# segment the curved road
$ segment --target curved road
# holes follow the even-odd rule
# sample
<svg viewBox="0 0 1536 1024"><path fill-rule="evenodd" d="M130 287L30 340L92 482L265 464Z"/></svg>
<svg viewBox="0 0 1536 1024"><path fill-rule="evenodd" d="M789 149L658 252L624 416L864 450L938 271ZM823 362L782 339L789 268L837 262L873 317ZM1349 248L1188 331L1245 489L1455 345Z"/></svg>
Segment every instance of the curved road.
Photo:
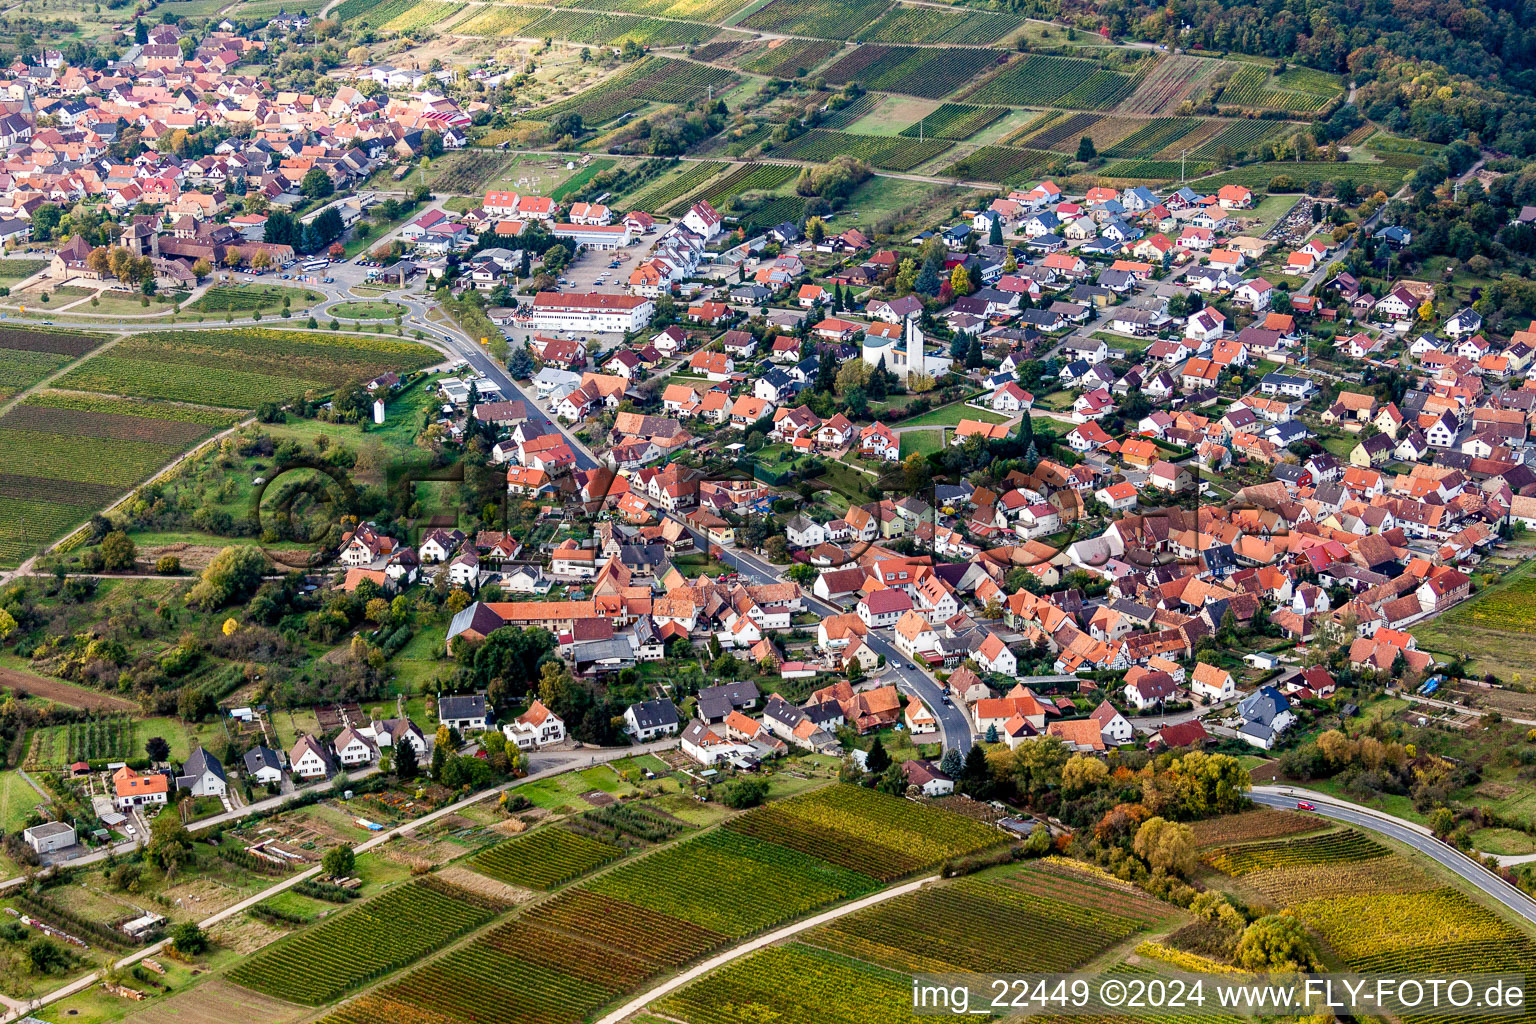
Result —
<svg viewBox="0 0 1536 1024"><path fill-rule="evenodd" d="M1317 814L1386 835L1403 843L1441 864L1530 922L1536 925L1536 901L1459 851L1435 838L1421 827L1387 814L1340 802L1323 794L1297 787L1265 786L1254 788L1250 796L1255 803L1274 808L1294 809L1298 799L1312 803Z"/></svg>

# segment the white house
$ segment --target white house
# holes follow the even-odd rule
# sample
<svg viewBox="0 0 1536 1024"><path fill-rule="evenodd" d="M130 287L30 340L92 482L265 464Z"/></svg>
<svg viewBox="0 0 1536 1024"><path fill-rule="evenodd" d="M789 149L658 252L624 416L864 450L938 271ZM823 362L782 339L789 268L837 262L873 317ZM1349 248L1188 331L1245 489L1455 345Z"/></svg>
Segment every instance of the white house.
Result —
<svg viewBox="0 0 1536 1024"><path fill-rule="evenodd" d="M227 792L227 782L222 764L215 756L207 752L205 748L200 747L193 751L184 764L182 774L177 777L177 789L190 791L193 796L214 796L223 797Z"/></svg>
<svg viewBox="0 0 1536 1024"><path fill-rule="evenodd" d="M566 739L566 730L563 721L539 700L535 699L525 713L502 727L503 734L521 749L526 750L561 743Z"/></svg>
<svg viewBox="0 0 1536 1024"><path fill-rule="evenodd" d="M1134 737L1134 728L1128 720L1107 701L1103 701L1090 716L1100 727L1102 737L1107 745L1120 745L1128 742Z"/></svg>
<svg viewBox="0 0 1536 1024"><path fill-rule="evenodd" d="M438 718L440 723L462 732L466 730L482 731L486 729L488 720L488 711L485 695L480 694L453 696L440 696L438 700Z"/></svg>
<svg viewBox="0 0 1536 1024"><path fill-rule="evenodd" d="M680 722L675 705L669 700L651 700L629 705L624 714L625 725L624 731L638 742L646 742L661 736L676 734L680 728Z"/></svg>
<svg viewBox="0 0 1536 1024"><path fill-rule="evenodd" d="M378 750L374 743L353 727L347 726L335 739L333 746L337 761L345 768L352 768L371 763L377 755Z"/></svg>
<svg viewBox="0 0 1536 1024"><path fill-rule="evenodd" d="M987 671L1011 677L1017 677L1017 658L995 633L989 633L974 656L978 665Z"/></svg>
<svg viewBox="0 0 1536 1024"><path fill-rule="evenodd" d="M135 807L153 805L163 805L168 802L169 780L167 774L155 773L142 775L126 765L113 774L114 792L114 804L120 811Z"/></svg>
<svg viewBox="0 0 1536 1024"><path fill-rule="evenodd" d="M306 734L299 737L289 755L290 769L295 776L308 780L321 779L329 775L332 767L330 759L321 745L313 736Z"/></svg>
<svg viewBox="0 0 1536 1024"><path fill-rule="evenodd" d="M1196 666L1191 677L1189 689L1196 697L1205 697L1212 701L1226 700L1235 694L1235 684L1231 673L1200 661Z"/></svg>
<svg viewBox="0 0 1536 1024"><path fill-rule="evenodd" d="M265 785L281 783L283 771L277 751L259 744L246 752L244 758L246 773L255 782Z"/></svg>

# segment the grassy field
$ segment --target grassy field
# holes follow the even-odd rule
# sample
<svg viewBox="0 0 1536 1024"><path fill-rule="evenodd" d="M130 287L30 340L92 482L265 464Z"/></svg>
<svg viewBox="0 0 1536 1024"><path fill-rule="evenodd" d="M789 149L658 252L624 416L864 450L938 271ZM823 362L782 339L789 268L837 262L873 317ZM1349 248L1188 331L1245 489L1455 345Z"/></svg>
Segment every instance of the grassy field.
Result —
<svg viewBox="0 0 1536 1024"><path fill-rule="evenodd" d="M904 457L914 453L919 453L925 455L940 451L943 444L946 432L940 429L906 431L899 435L900 441L900 454Z"/></svg>
<svg viewBox="0 0 1536 1024"><path fill-rule="evenodd" d="M8 833L20 830L33 812L34 805L43 801L43 797L16 771L0 772L0 831Z"/></svg>
<svg viewBox="0 0 1536 1024"><path fill-rule="evenodd" d="M226 313L279 312L283 307L286 299L292 309L299 310L321 301L323 296L311 290L276 285L242 284L215 286L186 308L207 314Z"/></svg>
<svg viewBox="0 0 1536 1024"><path fill-rule="evenodd" d="M961 419L968 419L991 423L1005 423L1010 417L987 410L978 409L963 403L956 403L932 410L922 415L902 422L900 426L904 427L929 426L957 426Z"/></svg>
<svg viewBox="0 0 1536 1024"><path fill-rule="evenodd" d="M327 313L341 319L374 320L385 320L406 315L405 307L390 302L350 301L331 306Z"/></svg>
<svg viewBox="0 0 1536 1024"><path fill-rule="evenodd" d="M1485 828L1472 833L1471 837L1474 845L1478 850L1498 855L1515 856L1536 853L1536 838L1525 832L1506 828Z"/></svg>
<svg viewBox="0 0 1536 1024"><path fill-rule="evenodd" d="M1536 646L1532 643L1536 632L1536 574L1532 570L1534 563L1529 561L1443 615L1414 627L1421 648L1442 654L1467 656L1470 670L1475 674L1490 672L1506 676L1517 672L1529 679L1536 670Z"/></svg>

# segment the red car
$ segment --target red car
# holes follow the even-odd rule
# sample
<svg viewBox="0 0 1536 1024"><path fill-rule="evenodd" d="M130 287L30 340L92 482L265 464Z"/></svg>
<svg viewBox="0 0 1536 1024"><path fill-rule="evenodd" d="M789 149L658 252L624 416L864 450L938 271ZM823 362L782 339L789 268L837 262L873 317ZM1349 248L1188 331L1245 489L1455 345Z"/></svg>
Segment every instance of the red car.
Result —
<svg viewBox="0 0 1536 1024"><path fill-rule="evenodd" d="M1297 801L1296 810L1314 811L1316 810L1315 805L1309 802L1303 801Z"/></svg>

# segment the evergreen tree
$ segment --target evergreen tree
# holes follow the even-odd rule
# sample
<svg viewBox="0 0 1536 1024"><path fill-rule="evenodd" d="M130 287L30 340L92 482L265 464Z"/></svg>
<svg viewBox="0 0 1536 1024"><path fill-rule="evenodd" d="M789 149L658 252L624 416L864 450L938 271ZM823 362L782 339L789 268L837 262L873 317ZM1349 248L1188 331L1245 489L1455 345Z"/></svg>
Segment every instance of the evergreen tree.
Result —
<svg viewBox="0 0 1536 1024"><path fill-rule="evenodd" d="M400 781L408 781L415 778L419 769L418 756L414 743L403 740L396 745L393 763L394 774Z"/></svg>
<svg viewBox="0 0 1536 1024"><path fill-rule="evenodd" d="M965 367L970 368L982 367L984 361L983 350L978 338L972 337L967 348L965 356Z"/></svg>
<svg viewBox="0 0 1536 1024"><path fill-rule="evenodd" d="M829 357L819 359L817 375L814 388L817 392L829 394L834 393L838 368L837 361Z"/></svg>
<svg viewBox="0 0 1536 1024"><path fill-rule="evenodd" d="M885 360L883 352L870 375L865 389L868 397L877 401L885 399L888 395L888 386L887 377L889 373L885 366Z"/></svg>
<svg viewBox="0 0 1536 1024"><path fill-rule="evenodd" d="M954 779L958 777L963 769L964 761L957 748L952 747L945 750L939 765L940 770Z"/></svg>
<svg viewBox="0 0 1536 1024"><path fill-rule="evenodd" d="M1096 159L1098 155L1092 139L1088 136L1082 136L1080 140L1076 155L1076 159L1081 162L1090 162Z"/></svg>
<svg viewBox="0 0 1536 1024"><path fill-rule="evenodd" d="M1003 234L1001 226L1002 220L1001 216L997 216L991 219L988 241L989 245L996 246L1002 246L1004 242Z"/></svg>
<svg viewBox="0 0 1536 1024"><path fill-rule="evenodd" d="M952 340L950 347L950 354L952 359L959 360L964 359L968 350L969 337L966 331L961 330L956 332Z"/></svg>
<svg viewBox="0 0 1536 1024"><path fill-rule="evenodd" d="M914 290L920 294L931 296L936 294L943 283L938 269L925 262L914 283Z"/></svg>
<svg viewBox="0 0 1536 1024"><path fill-rule="evenodd" d="M866 768L871 774L880 775L892 764L891 759L880 738L877 736L867 754L866 761Z"/></svg>
<svg viewBox="0 0 1536 1024"><path fill-rule="evenodd" d="M983 748L979 745L973 745L966 756L959 780L961 792L978 799L986 799L991 796L994 785ZM989 735L995 735L995 725L989 729Z"/></svg>

